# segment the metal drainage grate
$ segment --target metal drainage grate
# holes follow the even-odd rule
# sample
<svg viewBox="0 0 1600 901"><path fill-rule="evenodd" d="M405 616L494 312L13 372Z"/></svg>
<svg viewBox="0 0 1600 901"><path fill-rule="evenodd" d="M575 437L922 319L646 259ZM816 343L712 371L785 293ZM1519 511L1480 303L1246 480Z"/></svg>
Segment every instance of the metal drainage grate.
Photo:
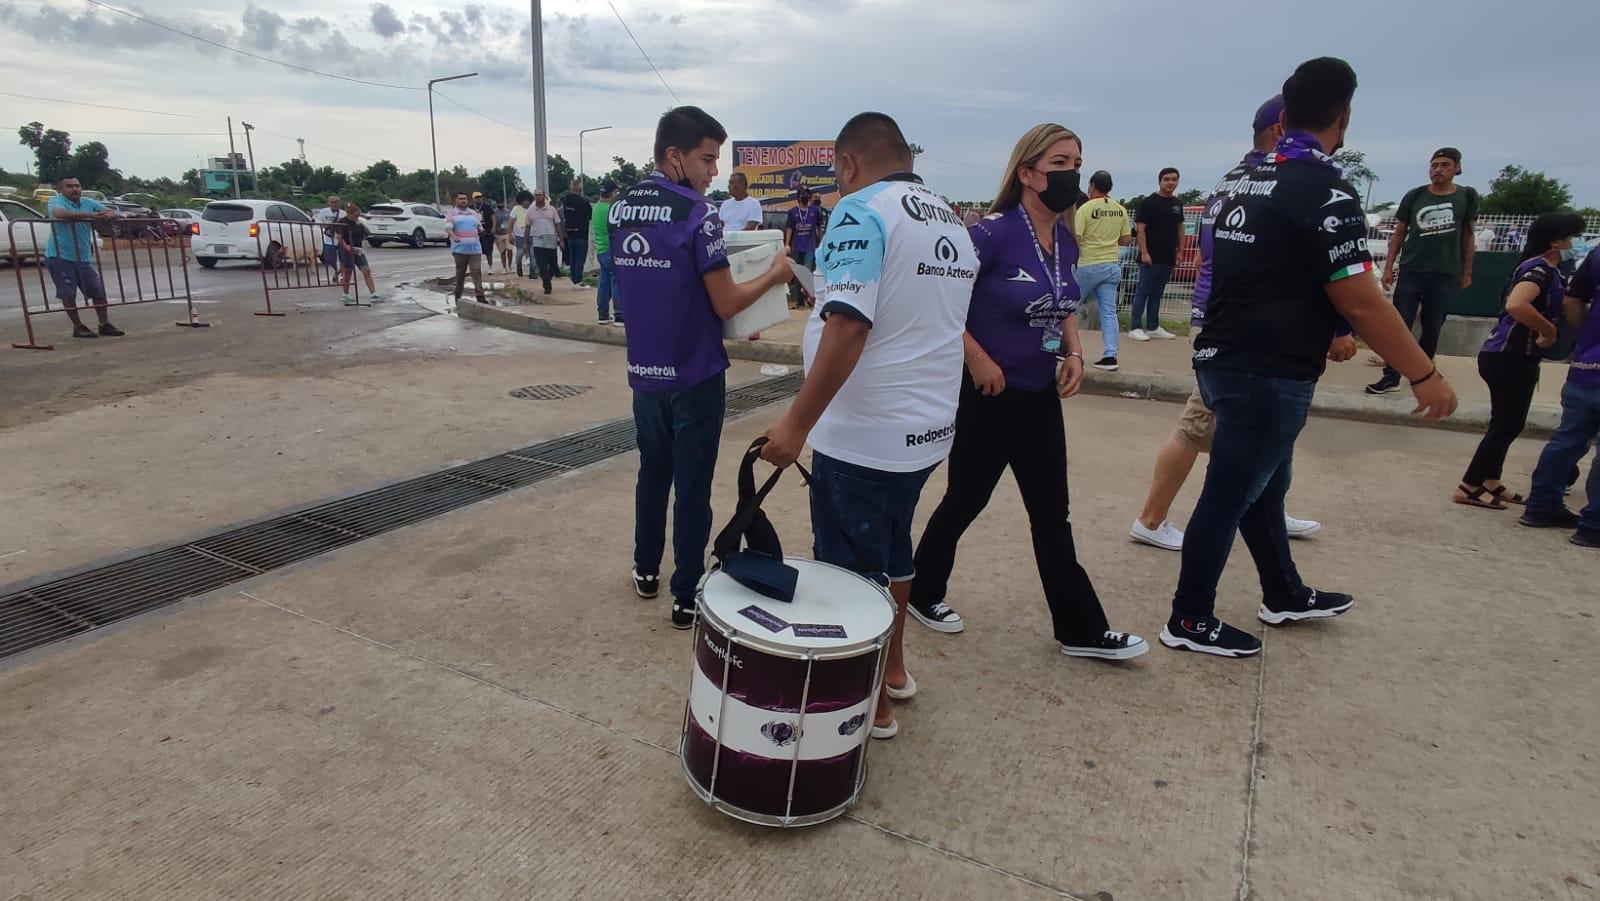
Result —
<svg viewBox="0 0 1600 901"><path fill-rule="evenodd" d="M634 425L630 419L614 421L541 443L244 526L27 587L10 587L0 593L0 659L107 625L194 596L634 450L637 446ZM727 392L727 415L731 417L794 395L803 378L797 373L736 388ZM585 386L533 386L585 391Z"/></svg>
<svg viewBox="0 0 1600 901"><path fill-rule="evenodd" d="M590 390L590 386L581 385L545 384L524 387L515 389L509 392L511 397L519 399L546 400L559 400L575 397Z"/></svg>

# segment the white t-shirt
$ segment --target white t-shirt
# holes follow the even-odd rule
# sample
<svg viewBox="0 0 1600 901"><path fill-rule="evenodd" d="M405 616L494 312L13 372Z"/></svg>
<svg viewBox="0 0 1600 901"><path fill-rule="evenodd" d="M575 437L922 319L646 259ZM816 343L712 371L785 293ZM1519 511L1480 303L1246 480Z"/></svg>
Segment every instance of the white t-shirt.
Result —
<svg viewBox="0 0 1600 901"><path fill-rule="evenodd" d="M343 213L335 211L325 206L320 208L315 212L314 221L319 224L327 225L339 222L343 217ZM323 244L331 246L335 243L335 238L332 232L324 231Z"/></svg>
<svg viewBox="0 0 1600 901"><path fill-rule="evenodd" d="M762 221L762 209L759 200L748 195L743 201L731 198L723 200L719 209L719 215L723 222L725 232L744 230L746 225L753 222L759 226Z"/></svg>
<svg viewBox="0 0 1600 901"><path fill-rule="evenodd" d="M945 460L952 446L963 365L963 333L978 266L976 251L960 219L939 196L908 175L891 177L843 198L832 212L826 244L817 262L827 284L806 327L803 348L806 370L812 366L827 315L852 315L870 322L871 329L860 360L811 433L808 441L816 451L839 460L882 471L915 472Z"/></svg>

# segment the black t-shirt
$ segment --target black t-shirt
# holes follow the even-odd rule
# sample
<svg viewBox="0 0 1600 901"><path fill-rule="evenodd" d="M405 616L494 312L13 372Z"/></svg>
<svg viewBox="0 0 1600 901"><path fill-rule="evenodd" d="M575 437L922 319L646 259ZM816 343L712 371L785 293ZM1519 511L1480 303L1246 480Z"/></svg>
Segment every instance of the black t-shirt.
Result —
<svg viewBox="0 0 1600 901"><path fill-rule="evenodd" d="M1175 197L1163 197L1158 194L1150 194L1143 199L1136 210L1135 223L1145 224L1146 245L1153 264L1175 265L1183 219L1182 201Z"/></svg>
<svg viewBox="0 0 1600 901"><path fill-rule="evenodd" d="M343 220L348 227L345 234L348 244L355 249L360 249L370 232L367 227L358 220L347 220Z"/></svg>
<svg viewBox="0 0 1600 901"><path fill-rule="evenodd" d="M496 218L496 208L494 203L486 202L477 209L481 217L480 230L480 235L492 235L494 232L494 225Z"/></svg>
<svg viewBox="0 0 1600 901"><path fill-rule="evenodd" d="M583 195L569 192L562 196L561 213L567 235L588 236L592 211L592 205Z"/></svg>
<svg viewBox="0 0 1600 901"><path fill-rule="evenodd" d="M1309 159L1261 164L1232 185L1214 223L1212 263L1213 286L1206 304L1205 327L1194 343L1194 365L1300 380L1316 380L1325 369L1325 356L1340 319L1325 291L1326 284L1348 277L1371 277L1372 261L1366 245L1366 221L1355 191L1335 169Z"/></svg>

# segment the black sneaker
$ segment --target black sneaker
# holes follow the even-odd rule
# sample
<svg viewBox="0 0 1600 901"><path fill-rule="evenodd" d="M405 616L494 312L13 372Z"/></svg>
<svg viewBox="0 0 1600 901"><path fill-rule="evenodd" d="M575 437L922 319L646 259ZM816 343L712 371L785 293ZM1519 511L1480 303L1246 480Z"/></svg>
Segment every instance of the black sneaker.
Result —
<svg viewBox="0 0 1600 901"><path fill-rule="evenodd" d="M1369 395L1382 395L1396 392L1400 390L1400 379L1398 375L1391 376L1385 375L1372 384L1365 387L1365 393Z"/></svg>
<svg viewBox="0 0 1600 901"><path fill-rule="evenodd" d="M124 336L124 332L117 328L109 322L101 323L98 327L98 334L102 336L117 337Z"/></svg>
<svg viewBox="0 0 1600 901"><path fill-rule="evenodd" d="M635 592L641 599L653 599L658 597L660 585L659 575L655 573L642 574L635 568L631 574Z"/></svg>
<svg viewBox="0 0 1600 901"><path fill-rule="evenodd" d="M1093 364L1095 368L1107 371L1116 371L1120 368L1116 356L1104 356Z"/></svg>
<svg viewBox="0 0 1600 901"><path fill-rule="evenodd" d="M914 602L907 605L907 609L918 622L935 631L951 634L964 632L964 622L960 615L944 601L940 600L927 605L918 604Z"/></svg>
<svg viewBox="0 0 1600 901"><path fill-rule="evenodd" d="M1554 512L1537 512L1530 510L1524 513L1518 520L1522 525L1534 528L1552 528L1575 529L1579 527L1581 520L1579 515L1563 506Z"/></svg>
<svg viewBox="0 0 1600 901"><path fill-rule="evenodd" d="M1264 599L1258 613L1258 618L1263 622L1275 625L1306 620L1335 617L1347 611L1353 606L1353 596L1346 594L1327 592L1320 592L1315 589L1306 588L1303 597L1281 601L1269 601Z"/></svg>
<svg viewBox="0 0 1600 901"><path fill-rule="evenodd" d="M1569 539L1569 543L1581 547L1600 549L1600 529L1579 527Z"/></svg>
<svg viewBox="0 0 1600 901"><path fill-rule="evenodd" d="M1148 652L1148 644L1142 637L1128 633L1117 632L1108 630L1101 635L1086 641L1058 642L1060 652L1067 656L1114 660L1132 659Z"/></svg>
<svg viewBox="0 0 1600 901"><path fill-rule="evenodd" d="M697 607L694 599L678 599L674 598L671 613L671 622L674 629L685 630L693 627L697 612Z"/></svg>
<svg viewBox="0 0 1600 901"><path fill-rule="evenodd" d="M73 334L73 338L81 338L92 339L97 337L96 333L87 327L79 325L74 327Z"/></svg>
<svg viewBox="0 0 1600 901"><path fill-rule="evenodd" d="M1169 648L1232 658L1251 656L1261 651L1261 642L1252 635L1213 618L1185 619L1174 616L1163 628L1159 636L1161 643Z"/></svg>

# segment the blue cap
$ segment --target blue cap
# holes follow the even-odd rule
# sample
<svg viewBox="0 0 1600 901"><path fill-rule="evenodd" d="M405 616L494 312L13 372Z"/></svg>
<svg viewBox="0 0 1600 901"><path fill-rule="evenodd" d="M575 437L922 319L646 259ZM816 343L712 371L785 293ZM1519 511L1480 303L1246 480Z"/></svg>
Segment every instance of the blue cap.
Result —
<svg viewBox="0 0 1600 901"><path fill-rule="evenodd" d="M1255 114L1253 122L1253 133L1257 134L1279 123L1285 106L1283 97L1280 93L1268 100L1259 107Z"/></svg>

